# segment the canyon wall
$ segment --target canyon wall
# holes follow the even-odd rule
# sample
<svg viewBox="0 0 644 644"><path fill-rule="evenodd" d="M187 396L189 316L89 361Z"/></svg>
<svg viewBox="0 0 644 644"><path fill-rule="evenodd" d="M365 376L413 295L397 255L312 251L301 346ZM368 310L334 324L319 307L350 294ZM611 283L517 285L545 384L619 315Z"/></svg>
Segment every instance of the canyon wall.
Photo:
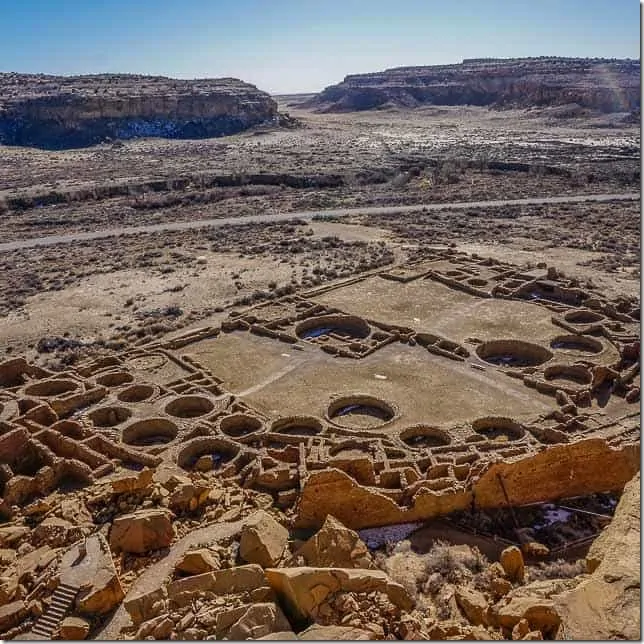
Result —
<svg viewBox="0 0 644 644"><path fill-rule="evenodd" d="M87 146L115 139L129 139L142 137L187 138L205 138L233 134L259 124L276 123L278 119L276 103L268 94L245 82L233 78L219 79L179 80L161 77L126 75L105 75L66 77L14 74L0 74L0 143L56 149Z"/></svg>

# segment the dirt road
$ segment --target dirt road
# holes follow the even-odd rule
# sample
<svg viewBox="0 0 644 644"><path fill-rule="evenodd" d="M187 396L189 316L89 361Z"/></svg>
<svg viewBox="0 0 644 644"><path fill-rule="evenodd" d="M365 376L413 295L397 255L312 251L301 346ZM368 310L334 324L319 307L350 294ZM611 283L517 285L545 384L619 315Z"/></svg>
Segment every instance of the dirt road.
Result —
<svg viewBox="0 0 644 644"><path fill-rule="evenodd" d="M9 242L0 243L0 252L42 246L49 246L77 241L91 240L119 236L164 231L175 231L207 227L217 227L250 223L277 222L296 218L309 220L316 216L344 217L354 215L377 215L427 211L447 210L451 209L458 210L473 208L490 208L507 206L569 203L602 202L617 200L640 200L640 193L625 193L623 194L601 194L585 195L470 202L458 202L421 205L368 207L290 212L244 216L237 216L193 221L171 222L132 227L110 228L95 231L60 235L53 235Z"/></svg>

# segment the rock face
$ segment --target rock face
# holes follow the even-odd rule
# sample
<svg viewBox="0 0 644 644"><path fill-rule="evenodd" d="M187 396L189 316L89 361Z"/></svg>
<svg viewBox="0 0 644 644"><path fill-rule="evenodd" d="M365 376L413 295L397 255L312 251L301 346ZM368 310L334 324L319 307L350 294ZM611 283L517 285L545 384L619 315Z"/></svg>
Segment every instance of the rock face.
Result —
<svg viewBox="0 0 644 644"><path fill-rule="evenodd" d="M621 60L545 57L516 59L471 59L451 65L394 68L382 72L347 76L341 83L328 87L311 101L312 105L331 111L349 111L370 109L390 105L413 107L425 104L438 105L465 105L505 107L554 106L574 104L603 112L630 112L640 107L640 62L635 60Z"/></svg>
<svg viewBox="0 0 644 644"><path fill-rule="evenodd" d="M0 143L56 149L88 146L112 139L128 139L141 137L194 138L216 137L236 133L258 124L276 121L277 105L269 95L254 86L233 78L189 80L133 75L94 75L70 77L0 73Z"/></svg>
<svg viewBox="0 0 644 644"><path fill-rule="evenodd" d="M572 590L559 596L557 603L562 620L562 635L566 639L618 639L637 640L641 638L640 606L640 475L639 472L626 487L617 507L613 520L591 547L587 557L587 564L591 577Z"/></svg>

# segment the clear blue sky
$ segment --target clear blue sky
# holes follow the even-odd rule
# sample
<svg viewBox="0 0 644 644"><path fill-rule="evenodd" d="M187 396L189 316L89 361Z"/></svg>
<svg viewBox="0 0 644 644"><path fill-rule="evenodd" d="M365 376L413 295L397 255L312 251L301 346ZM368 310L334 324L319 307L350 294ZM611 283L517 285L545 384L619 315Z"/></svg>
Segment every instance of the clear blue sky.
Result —
<svg viewBox="0 0 644 644"><path fill-rule="evenodd" d="M0 71L64 74L115 72L155 74L184 78L235 76L273 93L317 91L342 79L346 74L381 70L388 67L459 62L462 58L552 55L640 58L639 3L629 0L417 0L0 0Z"/></svg>

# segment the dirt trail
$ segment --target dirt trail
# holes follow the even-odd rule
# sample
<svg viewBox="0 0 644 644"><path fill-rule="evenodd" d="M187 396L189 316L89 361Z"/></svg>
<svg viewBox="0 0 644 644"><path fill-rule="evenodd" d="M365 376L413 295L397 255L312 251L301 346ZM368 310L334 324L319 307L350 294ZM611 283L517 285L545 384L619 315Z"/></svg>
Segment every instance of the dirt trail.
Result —
<svg viewBox="0 0 644 644"><path fill-rule="evenodd" d="M309 220L316 216L345 217L355 215L377 215L440 210L478 208L491 208L507 206L567 203L604 202L614 200L640 200L640 193L625 193L621 194L599 194L504 200L461 202L403 206L383 206L288 212L269 214L227 217L194 221L172 222L131 227L107 228L102 230L64 235L53 235L10 242L0 243L0 252L34 247L47 246L78 241L84 241L124 235L132 235L162 231L175 231L207 227L219 227L227 225L241 225L249 223L261 223L278 222L296 218Z"/></svg>

